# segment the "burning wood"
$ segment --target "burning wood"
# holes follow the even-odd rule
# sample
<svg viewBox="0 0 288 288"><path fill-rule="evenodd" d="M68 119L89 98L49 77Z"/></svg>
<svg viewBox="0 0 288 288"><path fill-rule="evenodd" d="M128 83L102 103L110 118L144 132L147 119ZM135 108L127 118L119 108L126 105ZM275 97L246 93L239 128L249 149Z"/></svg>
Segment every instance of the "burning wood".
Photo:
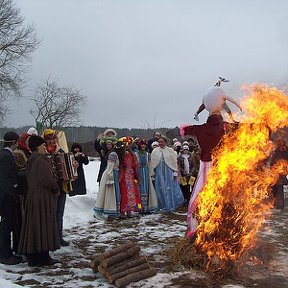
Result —
<svg viewBox="0 0 288 288"><path fill-rule="evenodd" d="M114 284L118 287L123 287L128 284L132 282L138 281L152 276L156 274L156 270L150 266L145 256L139 255L140 247L135 244L131 242L106 251L91 261L90 265L94 273L98 272L105 277L110 284Z"/></svg>
<svg viewBox="0 0 288 288"><path fill-rule="evenodd" d="M178 251L172 251L181 261L183 248L191 251L190 255L201 255L197 259L202 259L206 271L225 274L233 270L235 266L239 266L243 260L241 256L245 255L256 246L257 234L268 213L272 206L266 199L271 186L275 184L280 174L288 175L287 162L278 162L270 168L267 161L275 146L269 136L278 129L288 125L288 106L287 95L275 88L268 87L264 85L256 85L247 90L248 94L241 105L245 108L246 112L237 128L231 129L229 133L225 135L221 144L213 153L214 163L208 175L206 183L198 197L198 207L196 216L200 223L197 229L195 242L191 244L184 239L177 243ZM187 254L182 256L187 260Z"/></svg>

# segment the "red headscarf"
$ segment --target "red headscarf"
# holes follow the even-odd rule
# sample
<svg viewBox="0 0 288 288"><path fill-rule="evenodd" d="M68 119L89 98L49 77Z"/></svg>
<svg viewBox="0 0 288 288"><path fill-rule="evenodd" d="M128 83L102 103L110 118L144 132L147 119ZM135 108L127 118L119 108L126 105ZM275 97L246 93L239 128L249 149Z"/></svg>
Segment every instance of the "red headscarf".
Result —
<svg viewBox="0 0 288 288"><path fill-rule="evenodd" d="M31 151L26 143L26 142L29 138L30 136L31 138L31 135L27 133L23 133L20 137L18 141L18 147L23 151L28 154L32 152Z"/></svg>

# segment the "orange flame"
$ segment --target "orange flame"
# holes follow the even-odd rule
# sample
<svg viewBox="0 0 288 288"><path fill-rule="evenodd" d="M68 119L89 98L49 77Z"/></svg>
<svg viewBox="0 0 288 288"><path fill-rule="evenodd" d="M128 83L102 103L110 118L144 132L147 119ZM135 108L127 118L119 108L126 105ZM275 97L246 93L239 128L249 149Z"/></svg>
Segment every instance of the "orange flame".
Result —
<svg viewBox="0 0 288 288"><path fill-rule="evenodd" d="M245 88L247 94L241 102L246 111L245 115L241 117L241 123L237 128L224 136L222 143L213 155L214 162L207 179L205 186L199 195L198 204L198 215L200 222L197 232L195 244L209 258L205 268L209 269L215 260L220 264L219 269L223 268L227 262L238 260L242 254L252 248L256 241L258 232L265 219L265 214L271 207L268 201L264 201L271 186L275 184L280 173L287 174L287 163L283 161L272 167L266 165L267 159L275 147L270 138L270 134L283 127L288 125L288 100L287 95L280 91L262 84L258 84Z"/></svg>

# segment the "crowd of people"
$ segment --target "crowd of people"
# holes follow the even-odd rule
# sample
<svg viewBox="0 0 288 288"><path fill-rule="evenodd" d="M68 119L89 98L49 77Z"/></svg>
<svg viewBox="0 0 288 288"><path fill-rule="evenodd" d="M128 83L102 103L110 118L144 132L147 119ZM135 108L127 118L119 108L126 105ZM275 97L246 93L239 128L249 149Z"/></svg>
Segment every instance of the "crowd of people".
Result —
<svg viewBox="0 0 288 288"><path fill-rule="evenodd" d="M157 212L171 212L182 206L187 208L188 237L193 237L198 224L195 214L197 198L203 187L212 164L212 151L219 143L225 132L221 110L225 109L230 116L231 120L235 121L226 101L230 101L242 110L241 106L220 89L221 82L228 82L223 77L206 94L201 105L196 112L194 119L198 121L198 114L206 108L209 113L206 123L199 125L184 125L180 127L180 134L185 141L176 138L168 139L157 130L149 140L137 137L123 136L118 138L115 130L107 129L97 137L93 145L100 157L101 162L97 180L99 187L94 209L94 217L104 219L124 219ZM73 143L69 152L66 141L54 129L45 129L39 137L36 128L31 127L28 131L20 136L12 130L4 135L4 149L0 151L0 263L10 265L19 264L26 257L30 267L56 264L57 260L51 258L49 252L70 244L63 237L63 219L67 194L71 196L87 194L83 166L88 164L89 160L79 143ZM278 181L271 189L271 196L277 209L284 209L284 197L283 186L288 184L286 176L281 174ZM267 165L273 165L280 159L288 160L288 147L282 138L267 161Z"/></svg>
<svg viewBox="0 0 288 288"><path fill-rule="evenodd" d="M59 145L61 142L56 131L52 129L46 129L39 137L36 129L32 127L25 133L20 136L12 130L4 134L4 148L0 153L0 213L1 217L0 228L0 263L10 265L19 264L25 257L30 267L39 266L53 265L58 261L50 257L49 251L54 251L62 246L68 246L69 242L63 240L63 218L67 193L70 196L86 194L85 179L83 165L87 165L89 161L87 156L82 151L81 145L75 142L72 146L70 154ZM70 169L77 174L77 178L64 179L57 167L61 166L60 155L72 155Z"/></svg>
<svg viewBox="0 0 288 288"><path fill-rule="evenodd" d="M96 150L101 156L101 162L99 172L97 179L99 183L99 189L94 209L96 217L103 216L111 218L123 218L137 216L140 214L152 213L158 210L165 211L173 211L178 207L188 202L190 198L191 192L199 167L199 151L198 146L192 137L182 143L176 138L168 146L168 139L158 131L155 131L152 138L148 140L128 136L117 138L116 132L112 129L108 129L95 140L94 146Z"/></svg>

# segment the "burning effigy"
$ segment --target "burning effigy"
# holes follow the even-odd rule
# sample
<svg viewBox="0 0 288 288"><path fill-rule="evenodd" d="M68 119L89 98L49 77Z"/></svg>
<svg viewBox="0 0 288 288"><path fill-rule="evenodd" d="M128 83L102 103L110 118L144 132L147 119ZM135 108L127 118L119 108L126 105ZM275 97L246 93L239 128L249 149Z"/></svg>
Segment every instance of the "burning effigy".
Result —
<svg viewBox="0 0 288 288"><path fill-rule="evenodd" d="M213 164L209 172L205 184L197 198L197 206L194 217L198 220L198 226L193 240L183 237L176 242L175 247L171 250L172 258L185 264L189 263L190 267L203 267L205 271L222 274L222 275L241 264L250 252L254 249L257 242L257 235L268 214L267 212L272 208L271 202L267 201L267 196L272 187L276 182L280 174L288 175L287 161L280 161L269 167L269 157L275 148L275 144L271 140L271 135L279 129L288 126L288 97L284 92L272 87L262 84L257 84L244 88L245 96L242 100L241 106L246 110L240 119L240 123L227 131L223 137L221 142L213 152Z"/></svg>

